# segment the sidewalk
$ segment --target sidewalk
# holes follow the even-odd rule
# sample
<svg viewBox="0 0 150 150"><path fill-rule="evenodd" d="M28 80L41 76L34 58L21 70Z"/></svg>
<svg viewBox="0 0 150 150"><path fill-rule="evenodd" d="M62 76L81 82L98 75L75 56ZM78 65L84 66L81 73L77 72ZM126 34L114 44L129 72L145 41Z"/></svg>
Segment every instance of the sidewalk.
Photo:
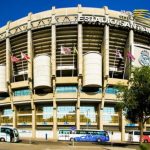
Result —
<svg viewBox="0 0 150 150"><path fill-rule="evenodd" d="M136 147L135 148L131 148L129 147L134 147L133 145L128 145L127 143L123 142L118 142L114 143L116 142L110 143L98 143L82 142L75 142L73 143L69 141L65 142L67 141L58 141L51 139L46 140L44 139L37 139L27 138L23 138L21 142L21 143L25 144L42 145L40 146L45 145L46 145L52 149L69 150L67 149L72 150L137 150Z"/></svg>
<svg viewBox="0 0 150 150"><path fill-rule="evenodd" d="M115 147L104 147L104 150L137 150L132 148L127 148Z"/></svg>

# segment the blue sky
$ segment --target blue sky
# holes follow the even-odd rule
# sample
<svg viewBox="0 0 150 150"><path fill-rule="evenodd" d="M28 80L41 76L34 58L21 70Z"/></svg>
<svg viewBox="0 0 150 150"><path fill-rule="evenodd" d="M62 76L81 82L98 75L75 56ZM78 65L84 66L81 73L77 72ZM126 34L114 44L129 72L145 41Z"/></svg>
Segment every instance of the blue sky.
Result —
<svg viewBox="0 0 150 150"><path fill-rule="evenodd" d="M150 0L1 0L0 11L0 27L4 26L10 20L14 21L25 16L30 12L35 13L40 12L46 10L50 10L54 5L56 8L69 7L75 7L79 4L80 4L84 7L93 7L100 8L104 6L108 6L110 8L108 9L117 10L122 10L131 11L135 9L146 9L150 10Z"/></svg>

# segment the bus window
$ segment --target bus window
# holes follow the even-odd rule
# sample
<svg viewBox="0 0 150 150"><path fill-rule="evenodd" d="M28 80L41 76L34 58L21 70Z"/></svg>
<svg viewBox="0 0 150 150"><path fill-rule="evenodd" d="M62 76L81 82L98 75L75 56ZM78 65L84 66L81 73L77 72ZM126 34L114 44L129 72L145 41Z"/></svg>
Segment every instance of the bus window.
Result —
<svg viewBox="0 0 150 150"><path fill-rule="evenodd" d="M134 134L135 135L140 135L140 132L139 131L135 131Z"/></svg>
<svg viewBox="0 0 150 150"><path fill-rule="evenodd" d="M133 133L133 131L131 131L130 130L129 135L132 135Z"/></svg>
<svg viewBox="0 0 150 150"><path fill-rule="evenodd" d="M76 134L88 134L87 131L83 130L78 130L77 129Z"/></svg>

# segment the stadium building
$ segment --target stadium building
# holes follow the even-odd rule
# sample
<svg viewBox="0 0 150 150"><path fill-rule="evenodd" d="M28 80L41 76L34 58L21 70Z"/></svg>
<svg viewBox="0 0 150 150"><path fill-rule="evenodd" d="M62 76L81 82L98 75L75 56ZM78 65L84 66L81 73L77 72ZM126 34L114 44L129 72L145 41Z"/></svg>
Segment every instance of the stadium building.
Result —
<svg viewBox="0 0 150 150"><path fill-rule="evenodd" d="M30 13L25 17L15 21L9 22L4 26L0 28L0 124L12 126L18 128L22 136L37 138L44 138L45 134L50 138L56 139L58 129L70 129L74 128L79 129L98 129L112 131L121 140L125 140L127 131L138 129L138 124L134 124L126 120L122 112L115 112L115 106L117 102L116 93L116 86L119 82L127 86L130 75L130 69L131 65L135 66L150 65L150 22L148 18L142 17L130 12L109 10L106 6L102 8L88 8L79 6L72 8L65 8L57 9L54 7L50 10L34 14ZM146 129L150 131L150 120L146 124Z"/></svg>

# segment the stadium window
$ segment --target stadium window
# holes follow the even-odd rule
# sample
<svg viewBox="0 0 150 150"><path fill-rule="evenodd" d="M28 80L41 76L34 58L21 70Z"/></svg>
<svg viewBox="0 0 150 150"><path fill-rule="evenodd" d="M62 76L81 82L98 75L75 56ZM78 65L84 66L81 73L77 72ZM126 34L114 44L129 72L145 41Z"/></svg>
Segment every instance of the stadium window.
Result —
<svg viewBox="0 0 150 150"><path fill-rule="evenodd" d="M17 89L13 91L13 95L16 96L23 96L30 95L31 91L28 89Z"/></svg>
<svg viewBox="0 0 150 150"><path fill-rule="evenodd" d="M59 93L66 93L77 92L77 86L57 86L56 88L56 92Z"/></svg>
<svg viewBox="0 0 150 150"><path fill-rule="evenodd" d="M106 93L109 94L116 94L118 90L116 89L118 88L113 87L109 87L106 89Z"/></svg>

